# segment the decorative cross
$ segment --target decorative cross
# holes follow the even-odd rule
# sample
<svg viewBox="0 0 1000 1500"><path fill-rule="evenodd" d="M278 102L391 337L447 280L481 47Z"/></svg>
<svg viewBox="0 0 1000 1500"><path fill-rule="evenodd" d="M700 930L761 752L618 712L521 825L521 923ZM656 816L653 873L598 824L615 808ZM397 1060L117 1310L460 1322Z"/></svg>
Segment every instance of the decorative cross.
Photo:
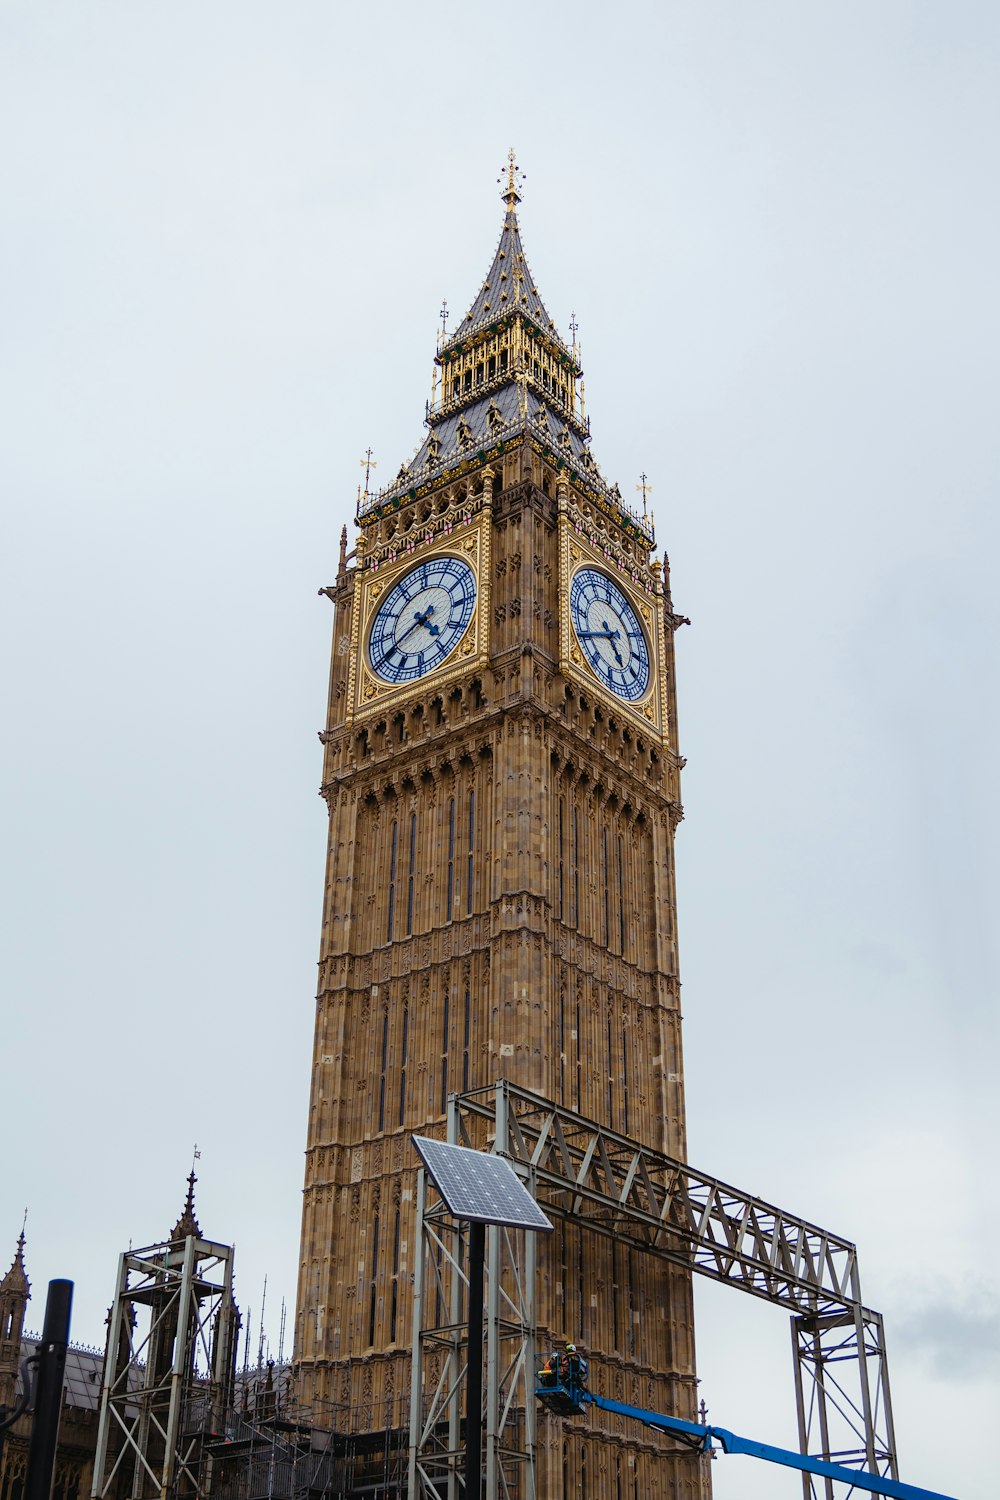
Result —
<svg viewBox="0 0 1000 1500"><path fill-rule="evenodd" d="M643 472L640 477L641 481L636 487L637 492L641 492L643 503L643 511L644 519L647 515L647 497L652 491L652 486L648 484L646 472Z"/></svg>
<svg viewBox="0 0 1000 1500"><path fill-rule="evenodd" d="M579 326L574 311L571 315L569 326L570 331L572 335L573 347L575 350L577 343L577 334Z"/></svg>
<svg viewBox="0 0 1000 1500"><path fill-rule="evenodd" d="M517 166L514 148L511 147L508 154L508 160L506 168L506 187L501 196L506 201L508 208L513 209L515 204L522 200L518 188L525 181L526 174ZM504 183L504 172L497 179L498 183Z"/></svg>
<svg viewBox="0 0 1000 1500"><path fill-rule="evenodd" d="M441 332L444 336L447 327L448 305L446 299L444 299L440 310L441 324Z"/></svg>
<svg viewBox="0 0 1000 1500"><path fill-rule="evenodd" d="M369 446L364 457L360 461L360 465L365 469L364 494L367 496L369 492L369 483L371 470L378 466L373 457L373 451Z"/></svg>

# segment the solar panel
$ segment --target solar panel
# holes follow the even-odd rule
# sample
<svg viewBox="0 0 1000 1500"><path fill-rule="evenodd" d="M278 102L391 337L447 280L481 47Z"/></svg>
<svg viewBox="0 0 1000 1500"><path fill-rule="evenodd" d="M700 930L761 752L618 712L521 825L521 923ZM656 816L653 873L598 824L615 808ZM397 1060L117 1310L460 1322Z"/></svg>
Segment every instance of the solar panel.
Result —
<svg viewBox="0 0 1000 1500"><path fill-rule="evenodd" d="M450 1212L459 1218L490 1224L549 1232L554 1228L505 1158L414 1135L413 1143Z"/></svg>

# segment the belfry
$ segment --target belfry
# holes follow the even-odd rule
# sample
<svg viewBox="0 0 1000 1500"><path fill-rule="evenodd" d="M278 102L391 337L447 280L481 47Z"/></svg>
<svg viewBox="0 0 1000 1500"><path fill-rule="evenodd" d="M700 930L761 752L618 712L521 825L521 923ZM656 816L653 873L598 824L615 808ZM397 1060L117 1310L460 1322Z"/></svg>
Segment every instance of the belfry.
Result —
<svg viewBox="0 0 1000 1500"><path fill-rule="evenodd" d="M359 494L355 550L344 540L332 598L334 626L322 787L329 826L294 1352L297 1392L318 1425L399 1431L408 1425L416 1212L414 1134L442 1137L449 1097L492 1088L500 1079L681 1160L686 1154L673 840L681 816L673 638L678 623L644 503L630 507L593 458L576 337L565 343L546 309L525 256L517 216L519 176L512 154L504 175L505 218L493 261L462 322L440 336L424 440L384 490ZM584 1349L593 1381L663 1412L694 1419L696 1393L691 1272L562 1223L539 1249L536 1284L538 1336ZM612 1431L584 1420L571 1431L545 1413L538 1424L537 1495L613 1500L703 1496L708 1478L700 1456L646 1430Z"/></svg>

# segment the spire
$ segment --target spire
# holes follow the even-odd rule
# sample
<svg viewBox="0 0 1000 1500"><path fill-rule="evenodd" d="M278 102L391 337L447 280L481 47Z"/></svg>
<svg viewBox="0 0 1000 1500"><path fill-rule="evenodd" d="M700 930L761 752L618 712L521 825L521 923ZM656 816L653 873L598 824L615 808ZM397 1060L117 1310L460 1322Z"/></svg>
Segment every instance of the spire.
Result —
<svg viewBox="0 0 1000 1500"><path fill-rule="evenodd" d="M16 1379L21 1357L21 1344L26 1307L30 1296L30 1284L27 1277L24 1262L25 1235L22 1227L12 1265L0 1282L0 1413L14 1404L16 1392Z"/></svg>
<svg viewBox="0 0 1000 1500"><path fill-rule="evenodd" d="M536 327L543 337L554 342L561 353L571 357L571 352L561 338L539 295L526 261L516 213L516 206L521 200L519 189L525 175L517 165L512 147L505 170L497 181L503 185L501 196L506 205L505 220L493 262L466 316L447 338L442 328L438 362L476 330L512 314L520 314Z"/></svg>
<svg viewBox="0 0 1000 1500"><path fill-rule="evenodd" d="M631 532L652 544L652 522L625 505L619 491L607 484L590 450L590 425L585 413L578 326L575 313L571 321L571 345L561 337L543 302L525 256L517 216L524 176L512 148L498 181L505 212L499 241L488 271L464 317L447 331L447 306L442 306L431 398L425 412L426 434L414 453L383 490L359 489L357 516L360 523L387 517L401 505L424 496L448 479L471 471L519 445L525 456L534 450L587 494L597 497ZM360 566L378 564L359 540L356 551ZM386 555L396 547L382 537Z"/></svg>
<svg viewBox="0 0 1000 1500"><path fill-rule="evenodd" d="M30 1294L30 1284L26 1274L23 1251L26 1241L23 1227L17 1242L17 1246L14 1258L10 1268L0 1282L0 1294L5 1293L21 1296L26 1300Z"/></svg>
<svg viewBox="0 0 1000 1500"><path fill-rule="evenodd" d="M182 1213L170 1234L171 1242L184 1239L190 1236L201 1238L201 1231L194 1211L194 1187L197 1180L193 1167L188 1177L188 1188L185 1203Z"/></svg>

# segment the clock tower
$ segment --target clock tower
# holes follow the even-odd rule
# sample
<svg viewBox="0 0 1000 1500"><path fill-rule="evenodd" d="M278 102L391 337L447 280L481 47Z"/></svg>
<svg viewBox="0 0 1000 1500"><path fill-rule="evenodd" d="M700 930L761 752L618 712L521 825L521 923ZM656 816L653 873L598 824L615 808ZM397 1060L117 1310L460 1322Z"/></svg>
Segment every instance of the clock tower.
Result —
<svg viewBox="0 0 1000 1500"><path fill-rule="evenodd" d="M593 458L577 345L563 340L544 306L524 253L517 217L518 176L512 155L505 177L505 219L493 262L464 319L439 341L425 438L385 490L360 496L355 552L344 541L335 585L333 643L322 790L330 816L294 1354L299 1394L317 1426L384 1433L407 1427L415 1229L413 1133L443 1136L447 1097L508 1080L678 1158L685 1150L673 844L680 810L671 598L647 517L628 507ZM540 1249L537 1297L541 1337L577 1343L589 1359L595 1388L691 1419L696 1413L691 1275L567 1224ZM702 1460L644 1431L567 1427L546 1414L539 1424L539 1494L621 1500L702 1495Z"/></svg>

